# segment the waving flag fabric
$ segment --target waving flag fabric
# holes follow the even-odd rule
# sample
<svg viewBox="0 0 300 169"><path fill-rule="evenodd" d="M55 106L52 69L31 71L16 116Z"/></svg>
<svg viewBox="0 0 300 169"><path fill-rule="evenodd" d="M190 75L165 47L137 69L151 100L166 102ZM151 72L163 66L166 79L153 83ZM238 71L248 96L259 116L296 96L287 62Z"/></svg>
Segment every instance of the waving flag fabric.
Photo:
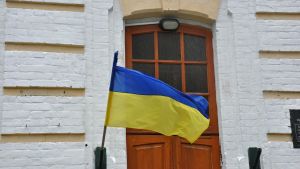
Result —
<svg viewBox="0 0 300 169"><path fill-rule="evenodd" d="M206 99L201 96L191 95L187 95L181 92L165 83L143 73L114 65L112 75L105 125L113 127L121 127L143 129L154 131L168 136L173 135L177 135L187 139L191 143L195 141L209 126L209 118L207 113L208 105Z"/></svg>

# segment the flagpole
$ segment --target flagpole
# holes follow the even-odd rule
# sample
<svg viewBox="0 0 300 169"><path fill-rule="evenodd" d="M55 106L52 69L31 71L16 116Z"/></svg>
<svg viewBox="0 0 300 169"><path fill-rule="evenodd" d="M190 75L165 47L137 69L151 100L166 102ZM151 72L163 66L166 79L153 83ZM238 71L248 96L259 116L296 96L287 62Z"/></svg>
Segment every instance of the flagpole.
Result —
<svg viewBox="0 0 300 169"><path fill-rule="evenodd" d="M113 81L115 74L115 67L117 66L118 56L118 52L117 50L114 54L114 58L112 67L111 76L109 91L112 89L113 89L114 82ZM102 141L101 147L103 150L104 146L106 134L106 131L107 127L105 123L104 124L103 132ZM107 116L107 111L106 113L105 122L106 122L108 117ZM109 101L111 96L110 95L109 93L108 97L108 101Z"/></svg>

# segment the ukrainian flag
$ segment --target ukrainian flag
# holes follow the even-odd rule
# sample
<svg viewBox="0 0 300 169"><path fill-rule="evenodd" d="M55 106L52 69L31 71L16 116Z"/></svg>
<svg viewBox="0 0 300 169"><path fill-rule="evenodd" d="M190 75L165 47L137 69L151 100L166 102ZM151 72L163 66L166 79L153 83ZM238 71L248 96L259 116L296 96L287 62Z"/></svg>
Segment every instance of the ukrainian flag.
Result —
<svg viewBox="0 0 300 169"><path fill-rule="evenodd" d="M187 140L192 143L209 127L209 117L207 113L208 105L206 99L201 96L191 95L187 95L183 93L163 82L139 72L121 67L117 66L114 63L110 88L108 104L105 125L113 127L121 127L143 129L154 131L168 136L177 135L187 139Z"/></svg>

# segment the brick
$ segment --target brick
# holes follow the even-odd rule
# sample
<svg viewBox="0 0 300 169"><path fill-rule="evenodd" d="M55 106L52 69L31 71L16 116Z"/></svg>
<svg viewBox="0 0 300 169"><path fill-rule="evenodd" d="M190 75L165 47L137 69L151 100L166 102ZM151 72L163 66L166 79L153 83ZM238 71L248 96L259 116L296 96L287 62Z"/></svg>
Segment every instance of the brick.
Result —
<svg viewBox="0 0 300 169"><path fill-rule="evenodd" d="M5 143L0 145L0 152L1 150L0 158L2 159L0 162L0 168L21 168L19 167L26 168L48 168L54 166L58 167L59 166L63 168L71 166L77 168L84 168L84 147L82 143Z"/></svg>
<svg viewBox="0 0 300 169"><path fill-rule="evenodd" d="M256 11L269 12L299 12L300 8L300 2L296 0L287 0L283 1L277 0L256 0Z"/></svg>
<svg viewBox="0 0 300 169"><path fill-rule="evenodd" d="M85 70L85 60L83 55L77 54L68 54L40 52L22 52L10 51L5 53L5 63L4 71L5 69L4 78L5 78L4 83L5 86L26 86L65 87L84 88Z"/></svg>
<svg viewBox="0 0 300 169"><path fill-rule="evenodd" d="M83 116L84 106L83 102L84 98L75 98L71 97L69 98L65 98L53 96L26 96L28 97L20 96L16 97L12 96L7 96L4 98L8 98L3 104L4 109L3 114L2 133L21 133L36 132L43 133L41 132L50 133L61 133L65 132L70 133L74 133L83 132Z"/></svg>
<svg viewBox="0 0 300 169"><path fill-rule="evenodd" d="M25 9L11 8L7 8L6 11L6 21L5 25L6 33L5 41L30 42L54 43L69 44L84 44L84 13L78 12L51 11L37 10Z"/></svg>
<svg viewBox="0 0 300 169"><path fill-rule="evenodd" d="M0 144L0 158L8 160L0 160L0 168L11 169L23 168L27 169L78 168L94 168L93 149L101 144L102 131L106 108L107 92L113 50L120 49L120 65L124 65L124 24L118 1L106 0L76 0L71 3L84 3L85 11L81 13L75 12L49 11L26 9L6 9L6 18L4 18L3 3L0 3L0 20L1 26L5 27L5 34L0 28L0 41L34 42L84 45L84 53L80 54L28 51L24 52L4 51L0 43L0 58L0 84L15 86L74 87L80 87L85 88L85 97L75 97L36 96L32 97L5 96L0 107L4 105L2 120L2 131L9 133L19 132L24 133L44 133L85 132L87 147L83 148L83 144L63 143ZM282 169L281 168L293 169L299 167L299 152L292 148L292 142L267 142L267 133L290 133L289 122L289 109L299 108L299 99L268 99L263 97L263 91L268 90L299 91L299 64L298 59L273 59L260 57L259 51L299 51L299 20L256 20L255 12L299 12L299 3L294 0L281 1L277 0L258 0L254 1L242 0L237 1L225 0L221 3L218 19L213 27L214 39L214 53L218 108L223 166L228 169L248 168L247 153L248 147L253 146L263 147L262 168ZM119 129L109 128L107 134L108 168L126 169L126 134L125 129ZM66 0L33 0L49 2L70 3ZM2 97L2 86L0 93Z"/></svg>

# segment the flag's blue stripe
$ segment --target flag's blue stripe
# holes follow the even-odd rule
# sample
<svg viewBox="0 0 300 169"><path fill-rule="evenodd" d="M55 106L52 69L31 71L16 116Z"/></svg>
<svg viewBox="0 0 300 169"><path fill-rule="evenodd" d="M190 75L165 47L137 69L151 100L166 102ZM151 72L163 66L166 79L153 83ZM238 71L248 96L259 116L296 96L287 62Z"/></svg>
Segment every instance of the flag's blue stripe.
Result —
<svg viewBox="0 0 300 169"><path fill-rule="evenodd" d="M163 82L156 79L150 76L144 74L137 71L127 69L122 67L116 66L114 70L114 77L113 86L111 86L110 91L136 94L145 95L157 95L166 96L171 98L177 101L194 108L198 110L207 118L209 118L208 113L208 104L205 98L201 96L191 95L187 95Z"/></svg>

